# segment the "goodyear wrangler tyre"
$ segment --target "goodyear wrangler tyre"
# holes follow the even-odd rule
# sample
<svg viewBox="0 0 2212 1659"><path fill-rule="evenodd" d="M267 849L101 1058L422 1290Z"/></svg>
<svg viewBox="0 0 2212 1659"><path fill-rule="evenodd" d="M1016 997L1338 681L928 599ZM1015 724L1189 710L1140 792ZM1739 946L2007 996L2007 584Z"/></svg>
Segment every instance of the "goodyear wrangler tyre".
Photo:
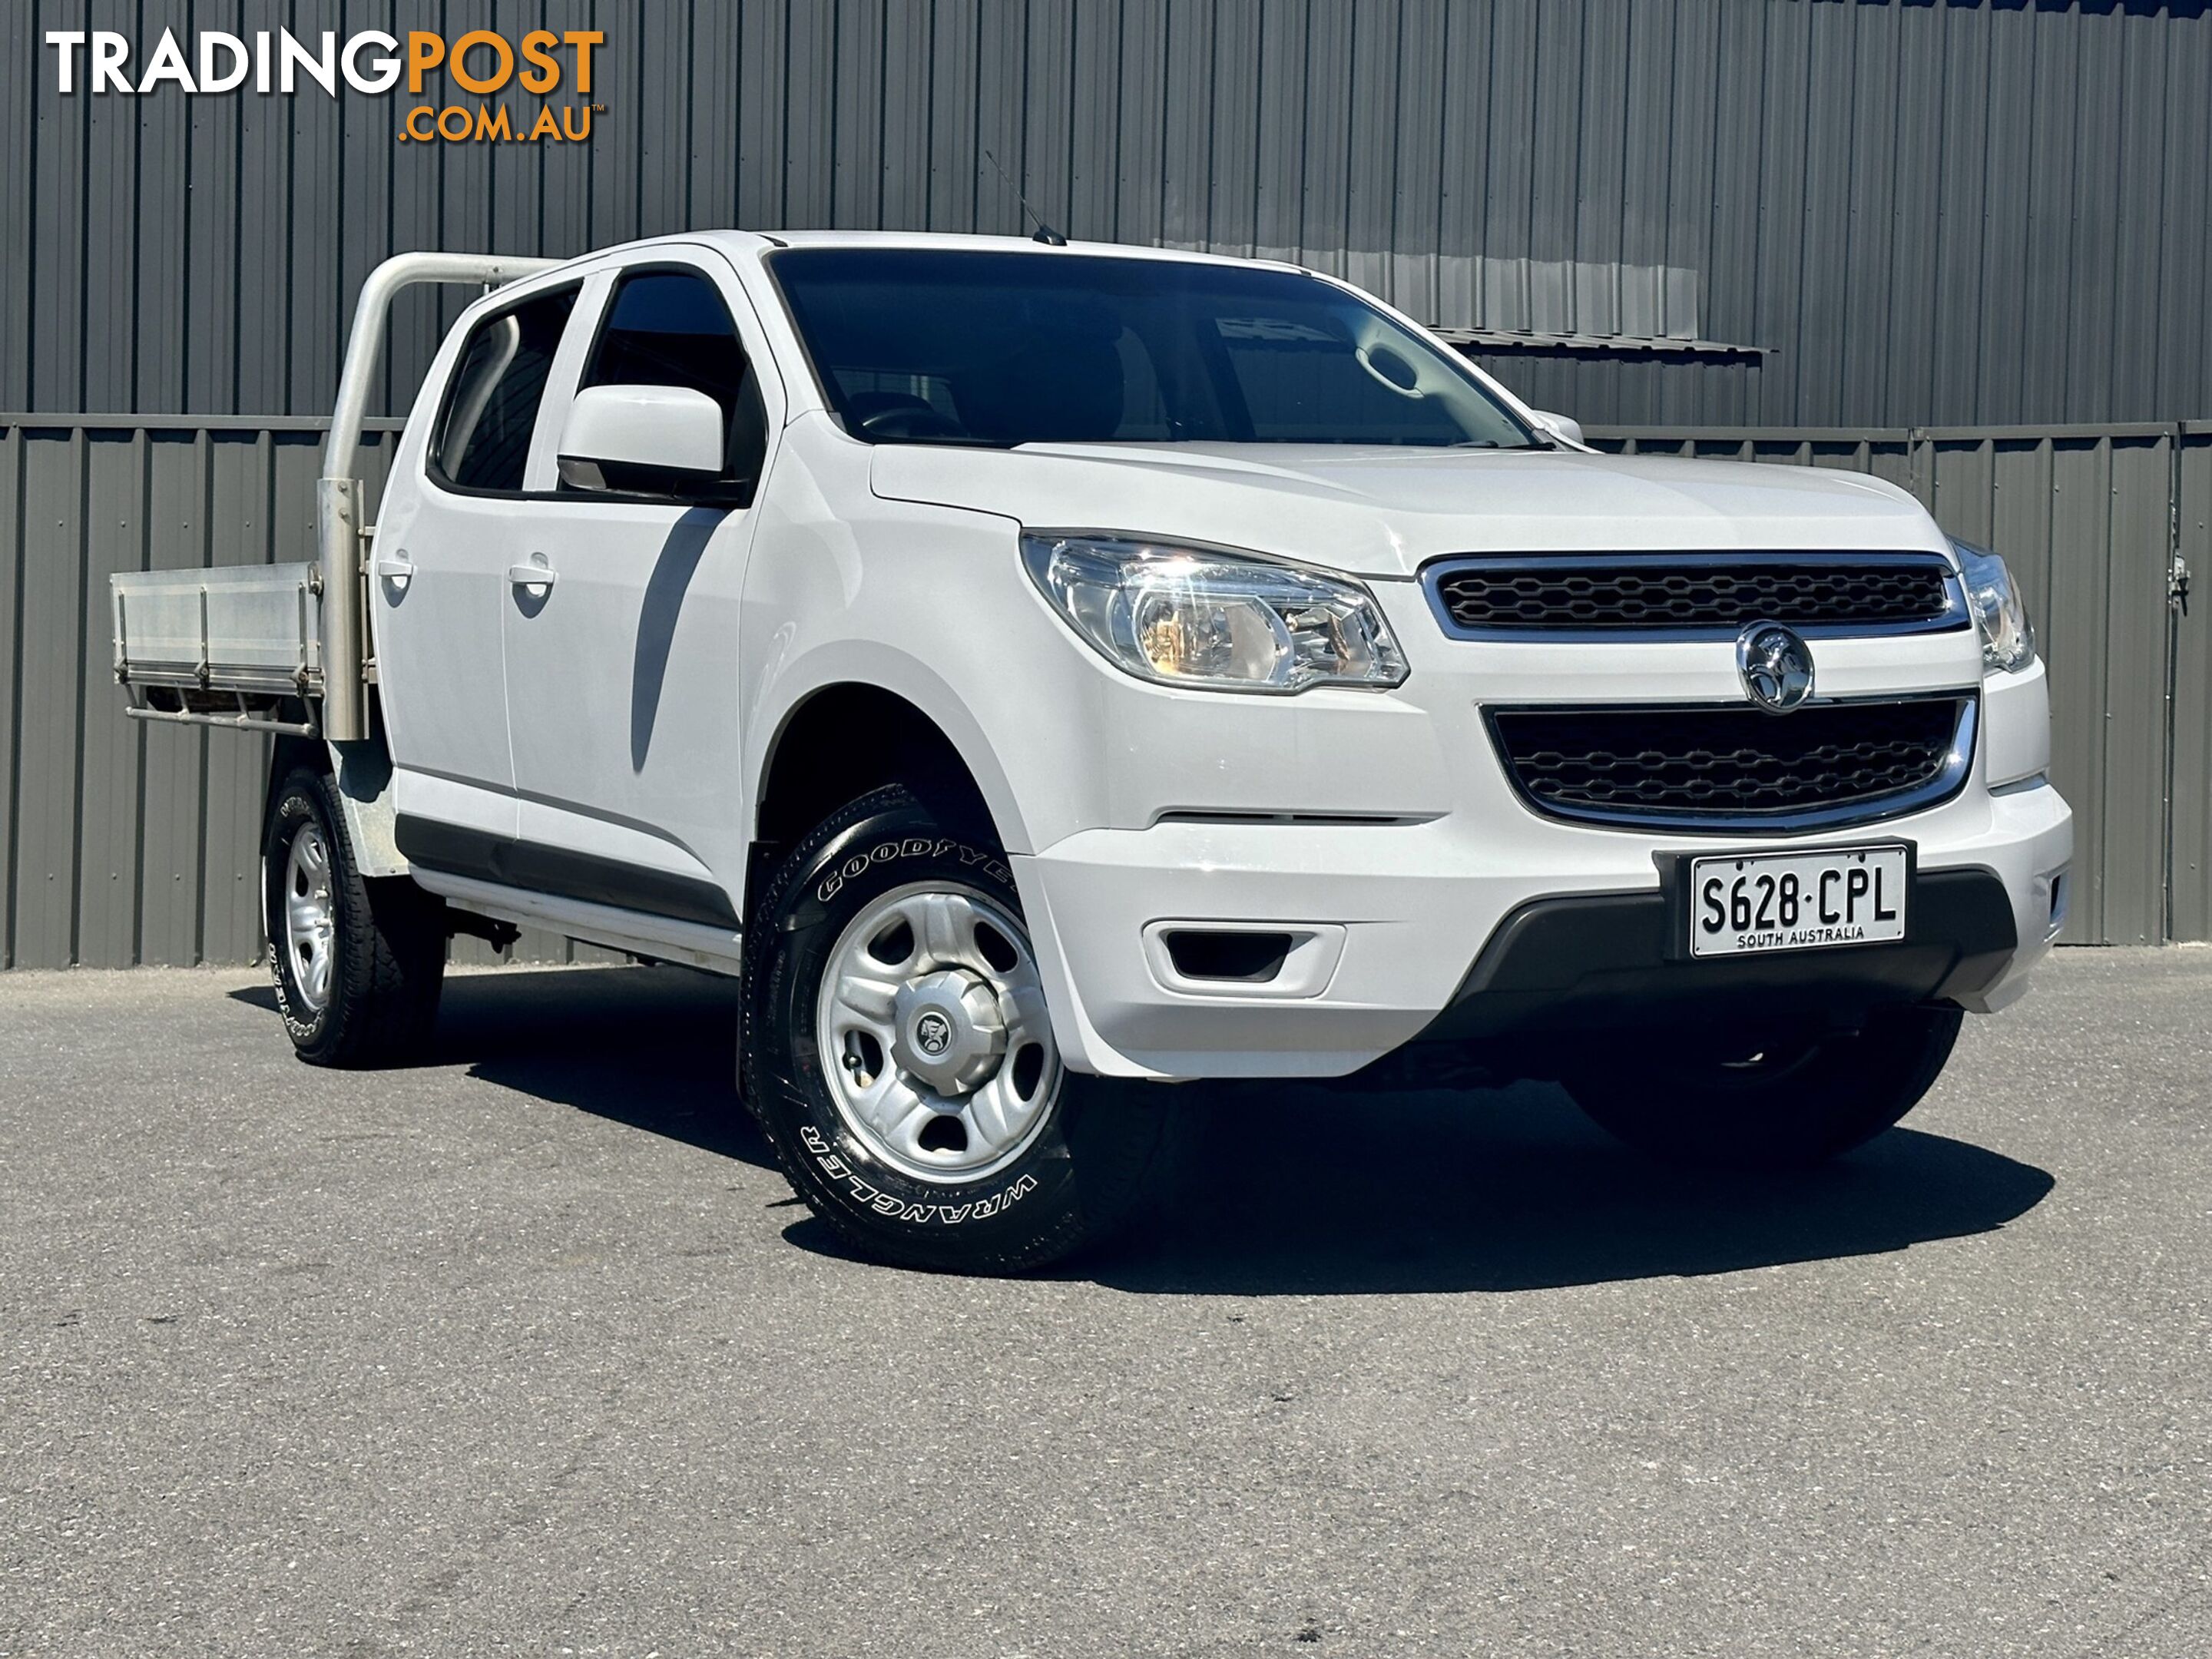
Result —
<svg viewBox="0 0 2212 1659"><path fill-rule="evenodd" d="M984 837L951 830L902 787L877 790L836 813L790 854L762 896L748 928L741 1088L796 1193L843 1238L862 1253L897 1264L944 1271L1012 1273L1040 1267L1106 1233L1133 1209L1166 1127L1166 1090L1073 1075L1061 1066L1017 890L1002 854Z"/></svg>
<svg viewBox="0 0 2212 1659"><path fill-rule="evenodd" d="M288 1034L300 1056L312 1064L368 1068L413 1058L428 1042L441 991L446 943L443 903L405 878L365 879L355 866L333 781L324 774L301 768L287 774L270 798L262 850L264 921L274 989Z"/></svg>

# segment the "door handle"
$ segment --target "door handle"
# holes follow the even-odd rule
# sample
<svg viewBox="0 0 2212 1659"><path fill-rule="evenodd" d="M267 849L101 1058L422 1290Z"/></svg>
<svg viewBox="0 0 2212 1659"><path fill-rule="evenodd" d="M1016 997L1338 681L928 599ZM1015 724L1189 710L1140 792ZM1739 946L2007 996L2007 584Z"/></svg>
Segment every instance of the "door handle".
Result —
<svg viewBox="0 0 2212 1659"><path fill-rule="evenodd" d="M556 580L556 574L547 564L539 562L516 564L507 568L507 575L511 584L518 586L550 589ZM533 556L542 562L543 556Z"/></svg>
<svg viewBox="0 0 2212 1659"><path fill-rule="evenodd" d="M404 591L416 572L416 565L402 552L397 555L380 557L375 561L374 572L380 579L391 582L394 587Z"/></svg>

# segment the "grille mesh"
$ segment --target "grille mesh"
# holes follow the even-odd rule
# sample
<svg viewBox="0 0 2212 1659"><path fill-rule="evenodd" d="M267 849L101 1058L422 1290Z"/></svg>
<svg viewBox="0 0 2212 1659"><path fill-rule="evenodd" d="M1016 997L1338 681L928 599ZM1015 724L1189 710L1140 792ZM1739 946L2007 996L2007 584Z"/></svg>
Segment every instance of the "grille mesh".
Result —
<svg viewBox="0 0 2212 1659"><path fill-rule="evenodd" d="M1600 818L1735 819L1869 806L1928 787L1943 779L1965 709L1962 699L1944 696L1890 703L1813 705L1779 717L1747 707L1555 712L1497 711L1490 717L1501 754L1517 787L1535 805L1574 817Z"/></svg>
<svg viewBox="0 0 2212 1659"><path fill-rule="evenodd" d="M1448 570L1435 580L1436 599L1453 624L1466 630L1738 629L1753 622L1771 620L1799 626L1864 626L1871 629L1925 626L1948 615L1948 572L1941 562L1845 560L1813 563L1719 562L1702 565L1625 560L1618 563L1546 564L1540 561L1490 563Z"/></svg>

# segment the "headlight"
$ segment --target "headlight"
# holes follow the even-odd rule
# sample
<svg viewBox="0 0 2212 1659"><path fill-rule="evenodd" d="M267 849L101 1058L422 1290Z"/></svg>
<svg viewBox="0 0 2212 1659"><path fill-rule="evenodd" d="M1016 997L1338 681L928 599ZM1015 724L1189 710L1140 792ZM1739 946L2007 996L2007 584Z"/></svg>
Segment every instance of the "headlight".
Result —
<svg viewBox="0 0 2212 1659"><path fill-rule="evenodd" d="M1967 601L1982 639L1985 669L1994 672L2009 672L2027 667L2035 659L2034 635L2022 600L2003 559L1994 554L1953 538L1952 545L1960 562Z"/></svg>
<svg viewBox="0 0 2212 1659"><path fill-rule="evenodd" d="M1053 607L1106 659L1135 677L1166 685L1290 695L1316 685L1395 686L1407 678L1406 664L1379 609L1364 587L1304 568L1220 552L1111 538L1026 533L1022 537L1024 562Z"/></svg>

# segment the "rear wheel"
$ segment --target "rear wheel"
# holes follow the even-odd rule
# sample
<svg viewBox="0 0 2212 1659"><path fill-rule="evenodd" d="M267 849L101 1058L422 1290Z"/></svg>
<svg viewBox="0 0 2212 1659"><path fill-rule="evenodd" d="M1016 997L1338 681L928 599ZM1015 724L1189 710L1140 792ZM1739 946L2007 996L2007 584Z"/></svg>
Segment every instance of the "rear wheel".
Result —
<svg viewBox="0 0 2212 1659"><path fill-rule="evenodd" d="M851 1245L878 1259L933 1269L1002 1273L1040 1267L1104 1234L1133 1209L1166 1127L1165 1090L1072 1074L1061 1065L1019 898L1002 854L980 835L956 833L903 787L878 789L831 817L790 854L760 899L747 930L742 1090L798 1194Z"/></svg>
<svg viewBox="0 0 2212 1659"><path fill-rule="evenodd" d="M1856 1031L1780 1034L1751 1043L1687 1040L1663 1033L1607 1045L1622 1054L1583 1064L1565 1079L1569 1091L1591 1119L1638 1150L1677 1160L1747 1168L1797 1167L1826 1160L1869 1140L1903 1119L1934 1083L1951 1053L1963 1016L1955 1006L1881 1010Z"/></svg>
<svg viewBox="0 0 2212 1659"><path fill-rule="evenodd" d="M426 1045L434 1023L443 972L446 939L443 904L405 878L368 880L357 873L334 785L328 775L301 768L287 775L271 798L263 846L264 917L275 991L288 1033L301 1057L314 1064L353 1067L390 1064L412 1057Z"/></svg>

